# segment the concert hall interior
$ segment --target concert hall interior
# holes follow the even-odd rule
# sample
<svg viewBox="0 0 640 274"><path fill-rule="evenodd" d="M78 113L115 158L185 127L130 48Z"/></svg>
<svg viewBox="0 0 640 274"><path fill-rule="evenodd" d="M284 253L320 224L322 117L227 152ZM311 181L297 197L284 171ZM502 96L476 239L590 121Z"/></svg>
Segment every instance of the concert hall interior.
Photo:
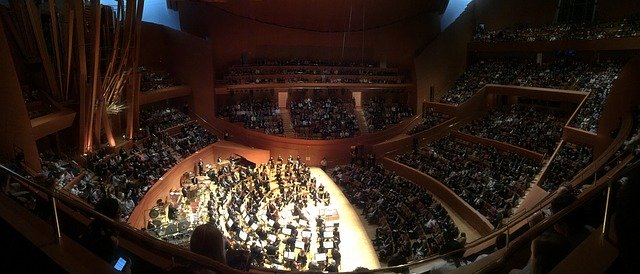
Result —
<svg viewBox="0 0 640 274"><path fill-rule="evenodd" d="M640 273L638 200L640 141L640 0L393 0L0 0L0 117L0 238L8 252L2 256L3 273L364 273Z"/></svg>

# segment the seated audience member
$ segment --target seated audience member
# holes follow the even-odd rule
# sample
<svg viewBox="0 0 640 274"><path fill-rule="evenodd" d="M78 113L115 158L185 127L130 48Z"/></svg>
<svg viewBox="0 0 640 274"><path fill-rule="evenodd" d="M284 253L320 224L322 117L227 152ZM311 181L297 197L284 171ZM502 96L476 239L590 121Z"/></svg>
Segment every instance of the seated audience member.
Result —
<svg viewBox="0 0 640 274"><path fill-rule="evenodd" d="M250 251L241 249L229 249L226 253L227 264L233 268L245 271L249 271L250 267L250 263L251 257Z"/></svg>
<svg viewBox="0 0 640 274"><path fill-rule="evenodd" d="M571 252L571 244L565 237L553 231L546 231L531 242L531 254L528 264L522 269L514 269L510 271L510 274L537 274L548 273Z"/></svg>
<svg viewBox="0 0 640 274"><path fill-rule="evenodd" d="M446 256L446 260L444 263L437 265L431 269L431 274L438 274L445 273L449 271L465 265L469 263L464 257L464 252L463 245L456 241L454 241L449 243L449 244L443 251L443 253L450 253Z"/></svg>
<svg viewBox="0 0 640 274"><path fill-rule="evenodd" d="M620 253L614 269L619 270L611 273L640 273L640 253L639 249L640 243L640 239L638 231L640 231L640 222L637 221L638 212L637 210L640 206L638 197L640 196L640 188L637 171L632 175L624 178L620 180L621 186L617 194L617 200L615 212L612 218L613 228Z"/></svg>
<svg viewBox="0 0 640 274"><path fill-rule="evenodd" d="M221 263L226 264L227 262L225 242L222 232L212 223L207 223L197 226L194 230L190 238L190 243L189 247L192 252L205 256ZM178 274L182 273L189 274L214 274L219 273L202 266L194 264L187 266L178 266L173 268L170 272Z"/></svg>
<svg viewBox="0 0 640 274"><path fill-rule="evenodd" d="M89 225L86 232L80 235L80 243L99 257L108 262L113 264L118 258L117 249L118 243L117 238L117 231L112 228L106 221L99 219L94 219ZM96 204L95 209L97 212L115 221L120 221L120 207L118 202L115 198L105 197Z"/></svg>

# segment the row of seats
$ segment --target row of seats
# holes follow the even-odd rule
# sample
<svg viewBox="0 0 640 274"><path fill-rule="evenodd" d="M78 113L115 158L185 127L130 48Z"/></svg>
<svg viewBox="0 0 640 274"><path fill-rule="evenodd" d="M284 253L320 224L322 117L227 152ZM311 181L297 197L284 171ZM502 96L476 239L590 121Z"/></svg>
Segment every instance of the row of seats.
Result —
<svg viewBox="0 0 640 274"><path fill-rule="evenodd" d="M392 266L435 255L445 251L450 243L455 242L460 232L445 209L428 193L409 181L386 170L381 166L369 163L339 166L329 171L332 177L352 204L362 210L362 214L370 224L376 225L376 237L372 239L380 261Z"/></svg>
<svg viewBox="0 0 640 274"><path fill-rule="evenodd" d="M525 157L506 151L499 150L494 147L471 143L449 136L445 137L418 149L407 153L398 155L395 159L400 162L427 174L443 183L469 204L485 216L495 226L500 225L503 219L511 215L511 209L518 205L526 189L528 189L534 177L540 169L541 164Z"/></svg>
<svg viewBox="0 0 640 274"><path fill-rule="evenodd" d="M612 60L595 63L590 63L569 57L565 57L549 63L537 64L528 59L508 58L483 59L468 66L465 72L456 81L453 88L449 90L440 98L440 102L457 105L467 100L486 84L529 86L577 90L590 92L587 102L579 111L578 115L572 120L571 125L581 129L593 132L597 131L598 121L614 82L622 69L623 61Z"/></svg>
<svg viewBox="0 0 640 274"><path fill-rule="evenodd" d="M640 20L633 18L618 21L601 23L593 25L585 24L563 24L541 27L517 27L498 30L488 30L484 28L477 28L473 38L474 41L491 43L502 42L523 42L546 41L588 40L595 40L616 38L635 37L640 36Z"/></svg>

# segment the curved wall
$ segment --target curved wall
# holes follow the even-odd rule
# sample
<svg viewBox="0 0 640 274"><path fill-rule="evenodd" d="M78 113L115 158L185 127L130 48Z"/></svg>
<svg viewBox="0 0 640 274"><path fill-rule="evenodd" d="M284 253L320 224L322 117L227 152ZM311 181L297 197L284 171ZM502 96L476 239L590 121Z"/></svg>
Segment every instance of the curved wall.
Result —
<svg viewBox="0 0 640 274"><path fill-rule="evenodd" d="M128 221L131 226L135 228L141 229L146 227L146 223L148 211L155 205L158 199L166 200L170 191L180 189L180 180L185 172L194 171L199 160L202 159L204 163L215 163L218 157L225 159L231 155L238 154L257 164L266 163L269 158L269 152L264 150L254 149L229 142L221 141L203 148L183 160L164 174L147 192L135 208Z"/></svg>
<svg viewBox="0 0 640 274"><path fill-rule="evenodd" d="M432 177L426 174L385 157L382 159L382 163L385 168L394 172L398 175L403 177L426 190L458 215L463 220L467 223L482 236L488 235L492 232L494 227L490 223L484 216L474 209L464 201L450 189Z"/></svg>
<svg viewBox="0 0 640 274"><path fill-rule="evenodd" d="M327 140L314 140L289 138L264 134L264 133L244 128L241 124L234 124L222 119L215 118L209 122L219 129L228 132L231 136L231 141L244 144L251 147L269 150L274 157L280 155L284 157L291 155L295 156L298 155L311 166L318 166L321 159L326 156L329 166L332 166L349 163L350 159L350 151L352 146L363 146L365 150L361 153L369 153L369 147L374 144L387 140L405 131L414 120L419 118L419 115L405 120L398 124L380 132L364 134L351 138Z"/></svg>

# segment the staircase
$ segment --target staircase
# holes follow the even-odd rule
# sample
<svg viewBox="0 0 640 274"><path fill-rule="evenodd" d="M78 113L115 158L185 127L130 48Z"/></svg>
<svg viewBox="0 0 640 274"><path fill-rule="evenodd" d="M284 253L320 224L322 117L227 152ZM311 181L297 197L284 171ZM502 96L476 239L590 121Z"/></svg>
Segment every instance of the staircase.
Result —
<svg viewBox="0 0 640 274"><path fill-rule="evenodd" d="M295 138L296 135L294 130L292 121L291 116L289 110L285 108L281 108L280 110L282 118L284 133L285 137L291 138Z"/></svg>
<svg viewBox="0 0 640 274"><path fill-rule="evenodd" d="M361 134L369 133L369 129L365 118L364 113L362 108L357 108L355 109L355 113L357 120L358 124Z"/></svg>

